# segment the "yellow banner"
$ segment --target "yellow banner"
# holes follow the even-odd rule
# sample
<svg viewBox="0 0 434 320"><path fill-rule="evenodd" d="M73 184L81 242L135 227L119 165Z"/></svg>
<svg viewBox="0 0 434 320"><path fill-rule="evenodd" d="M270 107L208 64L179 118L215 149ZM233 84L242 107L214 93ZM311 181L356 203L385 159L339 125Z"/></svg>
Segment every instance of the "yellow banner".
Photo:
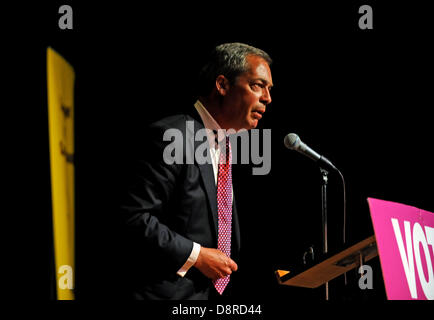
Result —
<svg viewBox="0 0 434 320"><path fill-rule="evenodd" d="M74 300L74 291L75 225L74 217L75 213L74 198L74 89L75 73L71 65L61 56L51 48L47 48L47 73L49 138L50 154L51 176L52 208L54 244L57 300Z"/></svg>

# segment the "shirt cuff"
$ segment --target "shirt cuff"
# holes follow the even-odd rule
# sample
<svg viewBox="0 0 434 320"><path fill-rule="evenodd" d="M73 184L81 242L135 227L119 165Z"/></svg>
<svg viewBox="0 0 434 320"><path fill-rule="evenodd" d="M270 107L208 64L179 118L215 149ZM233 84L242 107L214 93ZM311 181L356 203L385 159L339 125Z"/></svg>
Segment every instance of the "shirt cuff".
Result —
<svg viewBox="0 0 434 320"><path fill-rule="evenodd" d="M182 277L184 277L186 273L195 263L196 262L199 255L201 246L197 243L193 242L193 247L191 253L189 257L183 266L178 270L177 274Z"/></svg>

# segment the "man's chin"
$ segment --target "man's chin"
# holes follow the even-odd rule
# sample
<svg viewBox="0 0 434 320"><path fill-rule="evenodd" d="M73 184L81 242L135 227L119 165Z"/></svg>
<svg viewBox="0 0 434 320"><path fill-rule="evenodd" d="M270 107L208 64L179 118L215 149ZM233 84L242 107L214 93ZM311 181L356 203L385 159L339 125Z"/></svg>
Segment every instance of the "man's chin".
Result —
<svg viewBox="0 0 434 320"><path fill-rule="evenodd" d="M253 119L250 123L250 128L248 129L255 129L257 126L259 122L259 120L255 119Z"/></svg>
<svg viewBox="0 0 434 320"><path fill-rule="evenodd" d="M259 122L258 119L251 119L248 121L240 128L235 129L236 132L241 132L247 130L255 129L258 125Z"/></svg>

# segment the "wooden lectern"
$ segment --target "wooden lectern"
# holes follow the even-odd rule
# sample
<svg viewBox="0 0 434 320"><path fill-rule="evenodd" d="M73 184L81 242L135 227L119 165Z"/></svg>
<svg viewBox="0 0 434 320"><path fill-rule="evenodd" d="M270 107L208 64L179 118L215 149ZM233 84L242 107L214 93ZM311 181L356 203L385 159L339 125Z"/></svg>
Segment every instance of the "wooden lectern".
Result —
<svg viewBox="0 0 434 320"><path fill-rule="evenodd" d="M293 271L279 270L275 271L278 282L283 285L310 288L316 288L349 271L364 264L364 262L368 261L378 255L377 247L374 234L364 240L357 243L332 256L326 255L314 266L306 270Z"/></svg>

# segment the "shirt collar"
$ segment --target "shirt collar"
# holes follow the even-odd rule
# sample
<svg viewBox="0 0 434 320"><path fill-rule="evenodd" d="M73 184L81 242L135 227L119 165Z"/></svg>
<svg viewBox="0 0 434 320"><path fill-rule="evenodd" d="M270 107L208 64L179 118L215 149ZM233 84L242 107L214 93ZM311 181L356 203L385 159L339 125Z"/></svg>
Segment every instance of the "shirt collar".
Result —
<svg viewBox="0 0 434 320"><path fill-rule="evenodd" d="M211 146L215 140L216 135L215 132L219 133L218 134L218 141L220 141L224 140L226 136L224 131L201 102L197 100L194 105L200 116L204 125L207 130L209 142Z"/></svg>
<svg viewBox="0 0 434 320"><path fill-rule="evenodd" d="M212 130L217 130L221 129L221 128L214 118L211 115L208 111L198 99L194 105L200 116L204 124L205 128Z"/></svg>

